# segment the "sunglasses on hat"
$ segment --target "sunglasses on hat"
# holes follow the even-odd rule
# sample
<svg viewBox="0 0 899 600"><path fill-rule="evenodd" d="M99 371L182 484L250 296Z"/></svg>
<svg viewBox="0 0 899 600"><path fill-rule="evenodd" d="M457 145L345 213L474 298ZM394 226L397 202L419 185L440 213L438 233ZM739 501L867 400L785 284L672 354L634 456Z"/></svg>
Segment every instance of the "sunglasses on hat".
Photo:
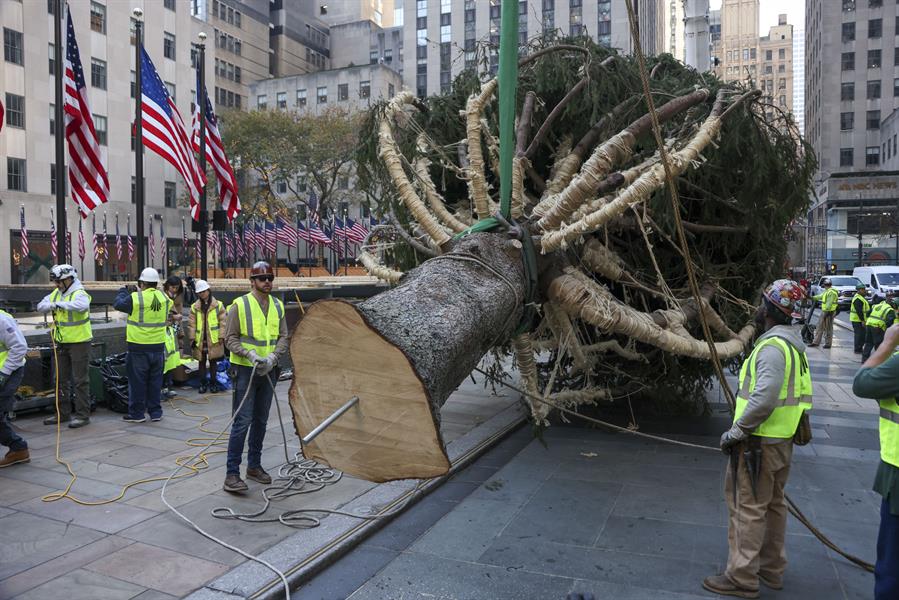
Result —
<svg viewBox="0 0 899 600"><path fill-rule="evenodd" d="M275 277L272 275L267 274L265 275L260 275L251 277L255 280L266 282L273 282Z"/></svg>

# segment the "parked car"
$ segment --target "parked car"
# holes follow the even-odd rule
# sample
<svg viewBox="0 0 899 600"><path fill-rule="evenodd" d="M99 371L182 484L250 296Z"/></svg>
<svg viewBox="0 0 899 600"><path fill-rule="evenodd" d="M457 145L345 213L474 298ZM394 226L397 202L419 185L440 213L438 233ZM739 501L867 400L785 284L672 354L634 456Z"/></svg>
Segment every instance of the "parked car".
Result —
<svg viewBox="0 0 899 600"><path fill-rule="evenodd" d="M853 271L853 275L859 279L864 283L875 293L879 293L884 296L888 292L894 292L899 291L899 266L887 266L872 266L856 267Z"/></svg>
<svg viewBox="0 0 899 600"><path fill-rule="evenodd" d="M856 292L856 286L863 282L854 276L836 275L819 278L811 288L811 295L820 295L824 290L821 284L821 280L827 278L831 280L833 289L837 290L839 295L838 300L839 307L844 310L848 309L852 298ZM873 298L873 290L869 287L866 291L866 296L869 301ZM820 302L816 303L820 306Z"/></svg>

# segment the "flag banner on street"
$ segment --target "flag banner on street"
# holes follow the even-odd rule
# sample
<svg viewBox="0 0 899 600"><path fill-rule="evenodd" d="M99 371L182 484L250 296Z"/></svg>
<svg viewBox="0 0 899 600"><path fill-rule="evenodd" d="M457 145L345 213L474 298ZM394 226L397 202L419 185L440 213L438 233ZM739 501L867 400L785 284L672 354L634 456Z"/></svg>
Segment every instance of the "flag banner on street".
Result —
<svg viewBox="0 0 899 600"><path fill-rule="evenodd" d="M255 237L256 243L264 257L266 249L265 232L263 225L258 221L256 221L255 226Z"/></svg>
<svg viewBox="0 0 899 600"><path fill-rule="evenodd" d="M265 232L264 237L266 250L272 255L276 255L277 251L277 243L278 243L276 227L272 222L265 222L263 226Z"/></svg>
<svg viewBox="0 0 899 600"><path fill-rule="evenodd" d="M333 232L332 239L337 240L343 240L346 234L344 227L344 223L342 219L335 217L333 220Z"/></svg>
<svg viewBox="0 0 899 600"><path fill-rule="evenodd" d="M23 261L30 254L28 239L28 233L26 225L24 204L20 206L20 240L21 244L20 248Z"/></svg>
<svg viewBox="0 0 899 600"><path fill-rule="evenodd" d="M107 171L102 159L87 95L87 88L70 11L66 10L67 27L63 85L64 91L65 132L69 155L69 178L72 197L78 206L80 213L84 219L99 205L107 202L109 194L109 183Z"/></svg>
<svg viewBox="0 0 899 600"><path fill-rule="evenodd" d="M83 229L82 222L83 221L79 221L79 230L78 253L80 261L83 262L86 255L86 248Z"/></svg>
<svg viewBox="0 0 899 600"><path fill-rule="evenodd" d="M160 221L160 237L159 241L161 262L163 271L167 271L167 239L165 235L164 228L164 219Z"/></svg>
<svg viewBox="0 0 899 600"><path fill-rule="evenodd" d="M350 240L357 243L362 243L368 235L368 231L362 223L358 221L354 221L348 217L346 221L346 234L349 239Z"/></svg>
<svg viewBox="0 0 899 600"><path fill-rule="evenodd" d="M233 231L230 232L226 231L222 233L225 241L225 254L226 260L231 261L235 260L235 252L233 235Z"/></svg>
<svg viewBox="0 0 899 600"><path fill-rule="evenodd" d="M135 246L131 235L130 228L130 213L127 217L126 222L127 245L128 253L128 263L132 262L135 252Z"/></svg>
<svg viewBox="0 0 899 600"><path fill-rule="evenodd" d="M217 126L217 120L207 92L206 95L205 120L206 156L216 174L217 188L221 205L226 212L229 222L233 222L234 218L241 210L238 194L238 187L235 175L225 153L221 136ZM192 119L192 148L198 155L200 151L199 137L200 133L200 105L195 101ZM197 70L197 90L201 89L199 79L199 70Z"/></svg>
<svg viewBox="0 0 899 600"><path fill-rule="evenodd" d="M119 216L116 212L115 219L115 226L116 248L116 260L120 262L122 260L123 248L122 243L122 239L120 234L119 221Z"/></svg>
<svg viewBox="0 0 899 600"><path fill-rule="evenodd" d="M296 227L280 217L277 218L277 241L281 242L290 247L295 247L298 242L298 236Z"/></svg>
<svg viewBox="0 0 899 600"><path fill-rule="evenodd" d="M166 87L160 78L145 48L141 48L142 79L141 84L142 104L143 144L171 164L183 177L189 194L191 215L194 220L199 219L199 201L200 189L205 183L205 173L202 173L192 151L189 136L180 114L170 96Z"/></svg>
<svg viewBox="0 0 899 600"><path fill-rule="evenodd" d="M234 232L235 238L237 255L238 259L242 260L246 257L245 246L243 236L238 233L236 228Z"/></svg>
<svg viewBox="0 0 899 600"><path fill-rule="evenodd" d="M202 260L201 243L201 237L198 231L195 235L195 249L198 266Z"/></svg>
<svg viewBox="0 0 899 600"><path fill-rule="evenodd" d="M155 239L153 227L153 221L151 218L149 225L149 240L148 244L149 256L149 260L150 264L147 266L153 266L155 262L155 251L156 253Z"/></svg>
<svg viewBox="0 0 899 600"><path fill-rule="evenodd" d="M99 262L102 258L101 250L100 248L98 235L96 229L96 214L94 214L92 220L92 239L94 260Z"/></svg>
<svg viewBox="0 0 899 600"><path fill-rule="evenodd" d="M313 244L331 244L331 239L314 221L309 225L308 232Z"/></svg>
<svg viewBox="0 0 899 600"><path fill-rule="evenodd" d="M54 264L57 264L58 255L57 248L57 233L55 224L54 219L54 214L52 209L50 215L51 251L51 256Z"/></svg>
<svg viewBox="0 0 899 600"><path fill-rule="evenodd" d="M103 218L103 229L101 247L101 251L102 253L101 257L101 261L107 260L109 256L107 245L107 220L105 212Z"/></svg>
<svg viewBox="0 0 899 600"><path fill-rule="evenodd" d="M207 233L207 242L208 248L207 252L212 255L213 259L213 264L217 264L215 258L219 255L220 246L217 231L212 231Z"/></svg>

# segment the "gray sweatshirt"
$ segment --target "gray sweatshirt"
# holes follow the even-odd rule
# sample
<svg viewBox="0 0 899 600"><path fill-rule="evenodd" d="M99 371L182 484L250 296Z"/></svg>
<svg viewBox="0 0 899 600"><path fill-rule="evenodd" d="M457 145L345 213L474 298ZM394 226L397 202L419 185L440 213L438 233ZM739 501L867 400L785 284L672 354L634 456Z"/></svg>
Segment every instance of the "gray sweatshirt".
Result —
<svg viewBox="0 0 899 600"><path fill-rule="evenodd" d="M90 309L90 300L87 294L79 294L69 301L63 301L61 300L56 302L57 307L62 310L81 311L86 311ZM51 311L51 297L54 293L52 292L46 296L38 303L37 308L38 312L46 313ZM62 294L67 296L78 290L83 290L83 287L79 279L75 278L71 286Z"/></svg>
<svg viewBox="0 0 899 600"><path fill-rule="evenodd" d="M28 348L24 337L13 317L5 313L0 313L0 346L5 347L8 352L7 358L0 372L4 375L8 376L16 370L24 365Z"/></svg>
<svg viewBox="0 0 899 600"><path fill-rule="evenodd" d="M769 345L759 351L756 361L756 386L750 394L746 409L737 421L737 425L745 431L753 431L765 421L780 404L778 396L783 383L786 365L784 354L777 346ZM778 337L786 341L794 347L801 353L805 351L806 347L800 336L797 327L779 325L772 328L757 339L756 344L769 337ZM773 443L783 441L777 438L763 438L763 443Z"/></svg>

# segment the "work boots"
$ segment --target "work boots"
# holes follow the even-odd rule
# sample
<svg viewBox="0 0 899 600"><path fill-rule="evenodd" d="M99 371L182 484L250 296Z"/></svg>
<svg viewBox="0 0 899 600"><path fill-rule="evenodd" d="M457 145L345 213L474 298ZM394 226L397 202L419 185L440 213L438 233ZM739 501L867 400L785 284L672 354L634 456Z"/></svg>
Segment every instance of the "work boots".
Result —
<svg viewBox="0 0 899 600"><path fill-rule="evenodd" d="M230 493L242 493L248 491L248 485L242 480L238 474L228 474L225 479L223 490Z"/></svg>
<svg viewBox="0 0 899 600"><path fill-rule="evenodd" d="M263 484L267 485L272 483L272 479L270 475L260 466L255 468L247 468L246 475L247 478Z"/></svg>
<svg viewBox="0 0 899 600"><path fill-rule="evenodd" d="M721 574L705 578L702 584L703 588L717 594L741 598L754 599L759 598L759 591L740 587L735 584L725 575Z"/></svg>
<svg viewBox="0 0 899 600"><path fill-rule="evenodd" d="M71 420L68 425L69 428L76 429L87 425L91 422L89 418L74 417Z"/></svg>
<svg viewBox="0 0 899 600"><path fill-rule="evenodd" d="M30 457L28 449L24 449L22 450L10 450L3 459L0 459L0 469L21 463L26 463L30 461Z"/></svg>
<svg viewBox="0 0 899 600"><path fill-rule="evenodd" d="M67 416L57 417L56 415L52 415L47 417L43 420L43 425L55 425L58 423L66 423L70 421L71 416Z"/></svg>

